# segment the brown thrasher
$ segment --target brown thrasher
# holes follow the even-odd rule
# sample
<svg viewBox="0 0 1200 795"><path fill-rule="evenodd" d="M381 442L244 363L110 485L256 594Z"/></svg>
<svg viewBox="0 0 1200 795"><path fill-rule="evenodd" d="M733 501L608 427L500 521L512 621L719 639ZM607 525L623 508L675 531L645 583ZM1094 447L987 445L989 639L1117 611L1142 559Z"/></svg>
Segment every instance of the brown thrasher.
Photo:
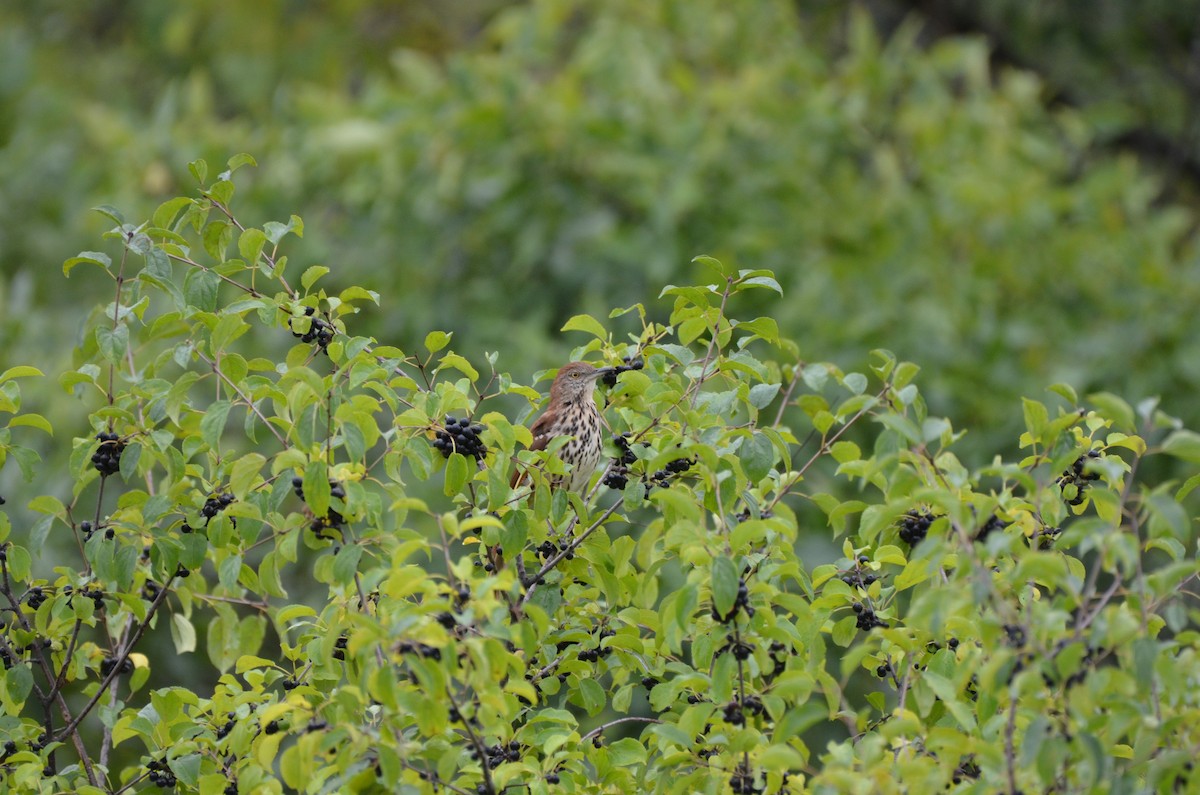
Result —
<svg viewBox="0 0 1200 795"><path fill-rule="evenodd" d="M543 450L555 437L566 436L572 437L557 453L560 459L573 467L567 476L556 481L554 485L565 485L569 490L582 493L602 456L603 440L601 417L593 398L596 380L614 371L613 367L596 367L587 362L573 361L560 368L551 387L548 406L530 427L532 438L531 450ZM511 481L514 488L523 478L525 473L517 471Z"/></svg>
<svg viewBox="0 0 1200 795"><path fill-rule="evenodd" d="M549 402L545 410L530 427L532 442L529 449L536 451L545 449L554 438L561 436L570 436L568 442L556 452L563 462L571 465L571 470L567 475L552 479L552 487L561 487L564 483L569 490L582 493L601 458L603 446L602 421L593 397L596 380L617 369L612 367L598 368L587 362L573 361L560 368L551 386ZM506 565L500 546L488 547L487 571L498 571ZM525 478L528 472L519 468L513 474L510 484L515 489Z"/></svg>

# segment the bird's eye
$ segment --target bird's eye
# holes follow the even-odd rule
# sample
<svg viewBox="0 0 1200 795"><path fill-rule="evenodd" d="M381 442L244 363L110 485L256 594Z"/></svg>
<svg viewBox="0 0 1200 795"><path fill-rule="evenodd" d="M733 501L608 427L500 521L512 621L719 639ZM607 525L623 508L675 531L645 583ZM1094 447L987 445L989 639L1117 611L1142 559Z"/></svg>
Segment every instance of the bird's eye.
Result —
<svg viewBox="0 0 1200 795"><path fill-rule="evenodd" d="M570 375L574 378L580 378L580 374L577 370Z"/></svg>

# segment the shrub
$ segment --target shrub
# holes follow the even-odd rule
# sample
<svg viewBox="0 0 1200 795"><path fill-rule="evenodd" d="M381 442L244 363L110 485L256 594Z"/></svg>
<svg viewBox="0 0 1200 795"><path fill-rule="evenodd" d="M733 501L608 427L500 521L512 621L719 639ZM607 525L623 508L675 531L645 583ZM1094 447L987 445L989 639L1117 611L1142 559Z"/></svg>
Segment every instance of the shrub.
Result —
<svg viewBox="0 0 1200 795"><path fill-rule="evenodd" d="M969 471L952 452L961 431L926 411L913 365L877 350L867 374L802 360L769 316L741 317L748 293L779 293L773 275L698 256L712 283L664 288L670 320L657 324L641 304L565 323L586 339L573 355L607 363L642 359L602 393L613 467L583 496L550 487L564 466L552 452L524 452L532 439L510 406L536 406L540 394L499 369L496 355L454 352L450 334L431 330L420 350L400 350L354 333L357 311L382 297L355 285L335 291L323 266L292 273L285 252L304 231L299 217L253 226L233 210L234 171L254 161L239 155L213 180L203 162L192 163L200 194L166 201L147 224L128 223L110 207L112 255L87 251L64 264L74 278L107 275L112 296L60 382L90 408L86 430L74 440L71 499L35 496L27 506L43 518L17 529L0 513L0 597L5 601L0 768L10 791L95 793L173 788L183 792L674 792L1125 791L1187 787L1198 733L1193 586L1197 570L1189 498L1200 474L1183 483L1147 481L1141 462L1152 455L1200 461L1200 438L1147 401L1134 408L1108 393L1082 400L1060 385L1053 405L1024 401L1023 458ZM23 364L0 376L9 422L2 449L35 479L43 475L13 429L51 427L21 406L19 380L40 374ZM812 542L828 533L841 547L826 562ZM509 485L515 467L531 473L519 490ZM178 661L153 645L168 634ZM207 668L181 663L202 648Z"/></svg>

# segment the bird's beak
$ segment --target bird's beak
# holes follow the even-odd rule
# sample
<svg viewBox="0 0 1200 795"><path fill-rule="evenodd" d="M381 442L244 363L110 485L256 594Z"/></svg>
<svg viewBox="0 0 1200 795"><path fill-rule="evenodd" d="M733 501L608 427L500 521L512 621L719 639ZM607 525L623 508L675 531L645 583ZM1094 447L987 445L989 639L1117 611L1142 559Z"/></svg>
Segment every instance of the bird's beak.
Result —
<svg viewBox="0 0 1200 795"><path fill-rule="evenodd" d="M596 368L592 376L592 377L597 379L609 374L616 372L617 368L612 366L607 366L605 367Z"/></svg>

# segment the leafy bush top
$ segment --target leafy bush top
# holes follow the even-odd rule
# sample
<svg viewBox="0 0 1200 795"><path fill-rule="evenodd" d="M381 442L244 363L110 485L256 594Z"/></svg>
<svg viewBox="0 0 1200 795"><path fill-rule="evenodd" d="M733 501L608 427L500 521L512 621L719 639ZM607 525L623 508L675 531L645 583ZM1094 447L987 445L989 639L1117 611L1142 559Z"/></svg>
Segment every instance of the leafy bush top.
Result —
<svg viewBox="0 0 1200 795"><path fill-rule="evenodd" d="M213 179L202 161L191 164L201 192L165 202L148 223L130 224L110 207L112 255L87 251L64 264L73 279L107 274L112 295L59 383L89 408L87 430L75 438L70 499L36 496L27 505L41 520L15 527L0 513L0 595L6 610L0 641L0 772L11 792L130 792L170 786L181 792L683 792L1144 791L1188 787L1198 735L1195 535L1188 502L1200 474L1181 483L1146 478L1147 458L1200 459L1200 438L1147 401L1134 408L1109 393L1081 399L1060 384L1053 406L1026 399L1020 459L968 470L951 449L962 432L926 411L914 365L877 350L867 374L803 360L770 316L743 316L749 296L781 292L772 274L698 257L709 283L663 288L669 319L659 324L641 304L565 323L585 340L572 356L607 363L642 359L600 396L622 474L580 496L549 486L565 465L551 452L529 453L530 433L516 418L537 406L541 394L500 369L496 355L455 352L450 334L434 330L412 351L355 334L358 308L381 297L353 284L335 291L328 268L289 269L287 247L305 230L299 218L253 226L233 211L234 171L254 161L241 155ZM20 435L50 424L21 406L20 380L40 373L23 364L0 375L1 408L11 415L1 450L35 478L42 474ZM531 476L515 491L509 478L518 466Z"/></svg>

